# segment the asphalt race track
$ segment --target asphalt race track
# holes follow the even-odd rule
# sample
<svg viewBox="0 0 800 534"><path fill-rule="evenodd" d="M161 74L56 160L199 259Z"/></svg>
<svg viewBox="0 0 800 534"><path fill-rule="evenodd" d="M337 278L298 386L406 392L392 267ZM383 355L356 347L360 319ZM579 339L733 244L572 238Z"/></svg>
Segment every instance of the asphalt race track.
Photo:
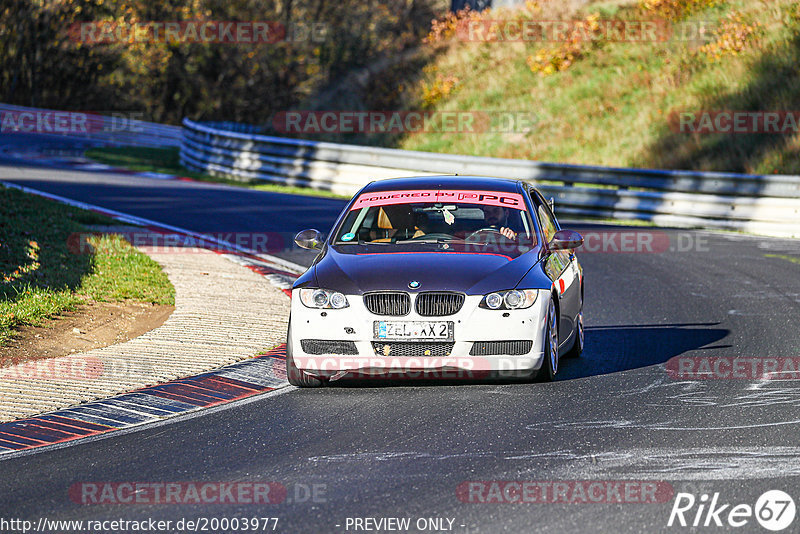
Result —
<svg viewBox="0 0 800 534"><path fill-rule="evenodd" d="M710 232L570 224L574 228L598 235L594 252L578 253L585 270L586 351L580 359L565 361L554 383L440 383L344 384L317 390L288 389L157 425L0 460L0 517L28 519L167 519L278 517L276 532L355 532L354 518L411 518L411 532L562 532L677 532L691 529L667 525L677 492L718 495L720 503L755 505L759 495L774 488L800 498L800 390L796 374L785 381L748 378L683 379L667 372L666 361L678 357L770 359L800 356L800 245L793 241ZM277 232L286 236L309 226L327 230L342 201L258 192L222 186L60 168L0 158L0 179L199 232ZM68 491L75 483L126 482L277 482L287 489L286 499L276 504L77 504ZM457 490L467 481L537 481L547 483L574 481L653 481L672 490L662 502L473 503ZM653 232L662 246L654 252L614 252L614 233ZM753 516L743 529L701 527L698 531L764 532ZM46 141L30 136L0 140L8 146L35 146ZM446 518L438 531L434 522L415 528L418 518ZM697 505L685 517L694 521Z"/></svg>

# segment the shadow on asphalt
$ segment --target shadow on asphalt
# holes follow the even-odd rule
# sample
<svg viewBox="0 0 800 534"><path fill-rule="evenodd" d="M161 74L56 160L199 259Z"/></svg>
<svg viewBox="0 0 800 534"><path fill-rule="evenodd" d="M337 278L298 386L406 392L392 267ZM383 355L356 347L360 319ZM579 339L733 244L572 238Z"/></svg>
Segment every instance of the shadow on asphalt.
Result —
<svg viewBox="0 0 800 534"><path fill-rule="evenodd" d="M617 372L665 363L671 358L696 350L711 350L729 348L730 345L709 346L725 338L730 330L715 327L720 323L690 323L679 324L620 326L604 326L586 327L585 350L581 357L576 359L562 359L558 376L559 380L581 378Z"/></svg>

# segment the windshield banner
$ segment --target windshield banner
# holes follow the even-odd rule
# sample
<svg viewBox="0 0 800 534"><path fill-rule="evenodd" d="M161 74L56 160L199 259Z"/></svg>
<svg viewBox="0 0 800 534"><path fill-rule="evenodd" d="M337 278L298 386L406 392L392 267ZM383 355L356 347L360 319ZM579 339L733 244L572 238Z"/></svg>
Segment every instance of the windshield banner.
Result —
<svg viewBox="0 0 800 534"><path fill-rule="evenodd" d="M447 202L499 206L526 211L525 204L522 195L515 193L473 190L400 190L396 191L375 192L362 194L351 207L351 211L366 207L381 206L399 204Z"/></svg>

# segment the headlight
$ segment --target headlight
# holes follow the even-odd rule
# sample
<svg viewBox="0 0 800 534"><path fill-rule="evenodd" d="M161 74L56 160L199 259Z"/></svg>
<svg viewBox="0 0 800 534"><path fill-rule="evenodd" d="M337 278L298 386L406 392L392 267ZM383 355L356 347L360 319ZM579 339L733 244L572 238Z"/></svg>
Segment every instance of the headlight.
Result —
<svg viewBox="0 0 800 534"><path fill-rule="evenodd" d="M483 299L487 308L494 309L498 309L502 306L503 302L503 297L497 293L493 293L488 295Z"/></svg>
<svg viewBox="0 0 800 534"><path fill-rule="evenodd" d="M496 292L486 295L480 303L480 307L496 310L501 309L513 310L514 309L523 309L531 307L536 301L538 294L538 290L512 290Z"/></svg>
<svg viewBox="0 0 800 534"><path fill-rule="evenodd" d="M350 306L345 295L339 292L323 289L316 289L302 288L299 292L301 302L308 308L327 309L340 309Z"/></svg>
<svg viewBox="0 0 800 534"><path fill-rule="evenodd" d="M504 298L504 302L507 308L511 309L515 309L519 307L523 303L525 296L523 292L517 290L513 290L507 292Z"/></svg>
<svg viewBox="0 0 800 534"><path fill-rule="evenodd" d="M340 309L349 306L346 298L343 294L338 292L335 292L330 295L329 301L332 308L336 309Z"/></svg>

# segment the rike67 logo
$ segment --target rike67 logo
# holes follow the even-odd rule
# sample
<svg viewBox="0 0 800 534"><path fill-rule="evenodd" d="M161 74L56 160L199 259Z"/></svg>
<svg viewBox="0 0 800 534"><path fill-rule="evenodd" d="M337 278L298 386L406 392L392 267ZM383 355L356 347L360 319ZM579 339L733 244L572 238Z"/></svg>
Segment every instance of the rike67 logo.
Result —
<svg viewBox="0 0 800 534"><path fill-rule="evenodd" d="M693 493L677 493L669 518L667 526L694 527L731 527L736 528L751 524L754 518L762 528L772 531L782 531L793 524L796 512L795 503L791 496L780 490L768 490L756 500L754 507L746 503L735 504L723 503L718 492L710 496L704 493L697 499Z"/></svg>

